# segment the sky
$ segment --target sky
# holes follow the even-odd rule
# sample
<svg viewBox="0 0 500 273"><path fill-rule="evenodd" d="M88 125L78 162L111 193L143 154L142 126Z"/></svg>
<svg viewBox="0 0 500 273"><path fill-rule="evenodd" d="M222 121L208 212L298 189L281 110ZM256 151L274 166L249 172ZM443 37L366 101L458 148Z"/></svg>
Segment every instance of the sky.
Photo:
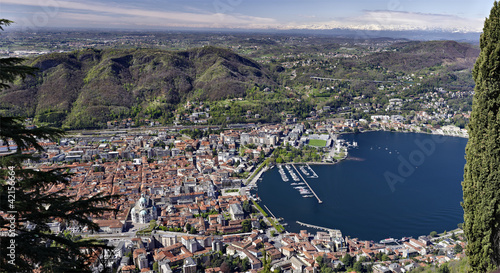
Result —
<svg viewBox="0 0 500 273"><path fill-rule="evenodd" d="M14 21L14 26L26 29L51 27L80 28L157 29L197 28L218 29L222 28L233 29L332 29L337 28L379 30L441 30L463 32L480 32L495 0L104 0L100 1L90 0L0 0L0 17Z"/></svg>

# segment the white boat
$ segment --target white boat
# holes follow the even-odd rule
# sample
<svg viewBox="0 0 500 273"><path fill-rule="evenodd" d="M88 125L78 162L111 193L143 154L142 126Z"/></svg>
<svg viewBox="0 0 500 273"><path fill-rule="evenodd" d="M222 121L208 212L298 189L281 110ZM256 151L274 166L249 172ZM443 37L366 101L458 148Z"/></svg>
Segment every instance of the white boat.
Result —
<svg viewBox="0 0 500 273"><path fill-rule="evenodd" d="M298 178L297 174L295 174L289 165L286 165L288 171L294 181L300 181L299 176Z"/></svg>
<svg viewBox="0 0 500 273"><path fill-rule="evenodd" d="M284 182L288 182L289 180L289 179L286 175L284 170L283 169L281 165L278 165L278 167L279 171L278 171L281 177Z"/></svg>
<svg viewBox="0 0 500 273"><path fill-rule="evenodd" d="M300 166L299 168L304 174L304 175L308 176L309 175L309 171L308 173L307 170L303 167L305 166Z"/></svg>
<svg viewBox="0 0 500 273"><path fill-rule="evenodd" d="M300 189L299 191L301 195L308 195L312 193L308 190L306 189Z"/></svg>
<svg viewBox="0 0 500 273"><path fill-rule="evenodd" d="M312 175L308 177L311 178L318 178L318 176L311 167L307 164L307 168L309 169L310 173L312 173Z"/></svg>
<svg viewBox="0 0 500 273"><path fill-rule="evenodd" d="M413 238L411 237L403 237L401 240L401 242L405 242L410 240L411 239Z"/></svg>
<svg viewBox="0 0 500 273"><path fill-rule="evenodd" d="M397 242L397 240L393 238L386 238L388 239L384 239L379 242L382 244L398 243Z"/></svg>

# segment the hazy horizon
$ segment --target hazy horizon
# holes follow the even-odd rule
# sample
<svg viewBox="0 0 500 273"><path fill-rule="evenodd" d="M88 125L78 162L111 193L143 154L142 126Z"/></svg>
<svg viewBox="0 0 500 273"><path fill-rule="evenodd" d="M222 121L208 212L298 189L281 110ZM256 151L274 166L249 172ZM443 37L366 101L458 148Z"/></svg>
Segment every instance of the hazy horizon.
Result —
<svg viewBox="0 0 500 273"><path fill-rule="evenodd" d="M156 0L135 1L127 0L117 2L113 1L37 0L1 0L2 17L16 22L16 27L24 29L49 28L96 28L136 30L166 30L187 29L210 30L254 30L329 30L333 29L387 31L440 31L465 33L481 31L485 19L488 15L494 1L490 0L470 1L389 0L336 1L319 0L303 1L294 0L290 1L278 0L273 1L215 0L168 1Z"/></svg>

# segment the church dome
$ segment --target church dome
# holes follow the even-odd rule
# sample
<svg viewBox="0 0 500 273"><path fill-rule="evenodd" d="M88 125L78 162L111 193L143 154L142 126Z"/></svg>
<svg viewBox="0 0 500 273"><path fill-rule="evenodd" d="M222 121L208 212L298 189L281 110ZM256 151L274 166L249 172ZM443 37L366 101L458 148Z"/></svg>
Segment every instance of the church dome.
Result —
<svg viewBox="0 0 500 273"><path fill-rule="evenodd" d="M145 207L147 203L147 199L143 196L139 199L139 204L141 207Z"/></svg>

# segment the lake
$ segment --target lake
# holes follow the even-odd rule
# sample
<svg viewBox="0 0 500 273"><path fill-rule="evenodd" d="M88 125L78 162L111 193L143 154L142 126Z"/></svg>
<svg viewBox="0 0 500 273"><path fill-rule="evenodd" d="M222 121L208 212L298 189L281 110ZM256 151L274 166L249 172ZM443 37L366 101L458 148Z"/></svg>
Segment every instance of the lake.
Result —
<svg viewBox="0 0 500 273"><path fill-rule="evenodd" d="M463 197L461 183L463 175L465 148L468 139L462 138L411 133L377 132L345 135L340 137L350 142L354 141L358 143L358 147L349 149L349 158L335 165L311 165L312 169L318 174L319 178L308 178L304 177L323 202L319 204L316 198L304 198L290 184L295 181L283 182L276 167L263 174L263 180L259 182L257 192L262 201L260 205L265 205L278 217L284 217L284 222L288 223L287 230L294 233L304 228L315 234L316 230L299 226L295 221L341 230L344 236L356 237L365 240L379 240L390 237L399 238L410 236L428 235L431 231L439 232L455 229L458 223L463 223L463 210L460 205Z"/></svg>

